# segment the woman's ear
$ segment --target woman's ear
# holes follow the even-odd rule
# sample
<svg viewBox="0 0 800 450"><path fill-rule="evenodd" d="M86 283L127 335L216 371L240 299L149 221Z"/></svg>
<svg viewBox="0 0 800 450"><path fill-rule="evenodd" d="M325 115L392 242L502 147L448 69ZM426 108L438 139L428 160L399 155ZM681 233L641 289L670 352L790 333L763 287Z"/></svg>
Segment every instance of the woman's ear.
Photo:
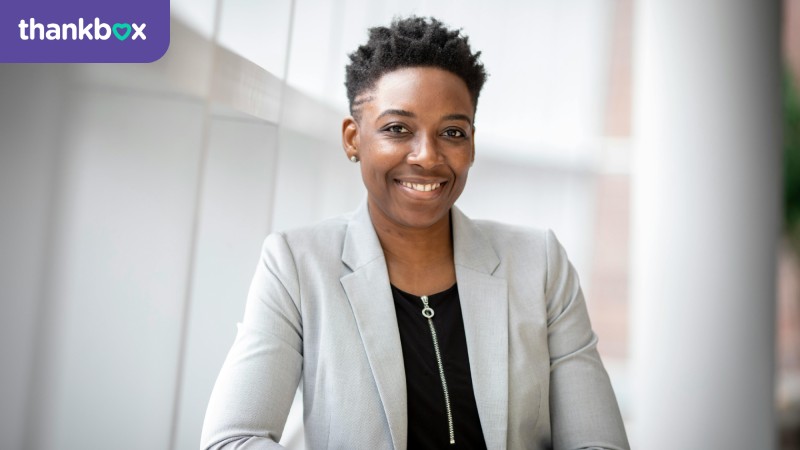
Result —
<svg viewBox="0 0 800 450"><path fill-rule="evenodd" d="M359 140L359 134L358 123L352 116L348 116L343 120L342 127L342 145L348 159L355 162L360 159L360 155L358 154Z"/></svg>

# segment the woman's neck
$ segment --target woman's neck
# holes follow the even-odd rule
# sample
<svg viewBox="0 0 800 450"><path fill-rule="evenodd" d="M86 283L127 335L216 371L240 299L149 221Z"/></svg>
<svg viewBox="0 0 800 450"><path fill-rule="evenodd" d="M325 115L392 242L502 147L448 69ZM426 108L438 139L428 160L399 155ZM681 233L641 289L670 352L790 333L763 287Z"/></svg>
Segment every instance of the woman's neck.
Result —
<svg viewBox="0 0 800 450"><path fill-rule="evenodd" d="M427 228L413 228L394 223L380 212L370 209L370 215L376 232L384 252L391 283L402 290L417 295L428 295L445 290L455 284L455 270L453 258L453 248L449 212L440 220Z"/></svg>

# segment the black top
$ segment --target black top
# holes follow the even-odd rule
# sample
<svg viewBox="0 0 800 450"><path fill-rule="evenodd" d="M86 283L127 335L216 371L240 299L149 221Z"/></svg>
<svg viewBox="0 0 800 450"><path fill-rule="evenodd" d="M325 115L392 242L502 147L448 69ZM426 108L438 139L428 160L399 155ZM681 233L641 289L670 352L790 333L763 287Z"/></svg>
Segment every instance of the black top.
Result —
<svg viewBox="0 0 800 450"><path fill-rule="evenodd" d="M457 286L453 286L445 291L428 296L428 304L434 311L433 321L437 337L449 394L454 430L455 444L450 444L446 404L430 327L426 318L422 315L423 305L421 298L392 287L405 368L408 405L408 449L486 449L472 385L466 339Z"/></svg>

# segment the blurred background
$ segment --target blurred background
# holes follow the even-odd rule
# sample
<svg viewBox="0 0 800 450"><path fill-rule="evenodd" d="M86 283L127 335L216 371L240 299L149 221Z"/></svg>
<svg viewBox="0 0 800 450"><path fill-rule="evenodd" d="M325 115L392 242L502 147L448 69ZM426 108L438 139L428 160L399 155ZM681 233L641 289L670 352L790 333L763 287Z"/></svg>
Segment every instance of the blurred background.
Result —
<svg viewBox="0 0 800 450"><path fill-rule="evenodd" d="M459 205L469 216L555 229L580 274L601 352L617 393L633 449L798 449L800 443L800 0L764 1L549 0L490 2L474 0L171 0L171 48L159 62L140 65L0 65L0 446L4 449L197 449L205 408L219 369L235 335L262 241L268 232L313 222L354 209L365 195L357 167L346 159L340 143L340 124L347 110L343 80L347 54L366 41L368 27L388 24L395 15L432 15L467 34L490 73L476 118L477 158ZM303 448L301 403L295 402L282 442L291 448Z"/></svg>

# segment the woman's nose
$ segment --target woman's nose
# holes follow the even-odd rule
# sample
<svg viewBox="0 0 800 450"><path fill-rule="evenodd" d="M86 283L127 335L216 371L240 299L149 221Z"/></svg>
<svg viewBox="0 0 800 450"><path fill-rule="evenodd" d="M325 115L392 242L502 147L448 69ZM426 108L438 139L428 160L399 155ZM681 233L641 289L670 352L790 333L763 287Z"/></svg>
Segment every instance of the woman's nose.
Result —
<svg viewBox="0 0 800 450"><path fill-rule="evenodd" d="M409 155L407 160L409 164L415 164L420 166L425 169L429 169L439 164L443 161L443 157L439 149L435 138L430 136L424 135L419 138L415 143L415 147Z"/></svg>

